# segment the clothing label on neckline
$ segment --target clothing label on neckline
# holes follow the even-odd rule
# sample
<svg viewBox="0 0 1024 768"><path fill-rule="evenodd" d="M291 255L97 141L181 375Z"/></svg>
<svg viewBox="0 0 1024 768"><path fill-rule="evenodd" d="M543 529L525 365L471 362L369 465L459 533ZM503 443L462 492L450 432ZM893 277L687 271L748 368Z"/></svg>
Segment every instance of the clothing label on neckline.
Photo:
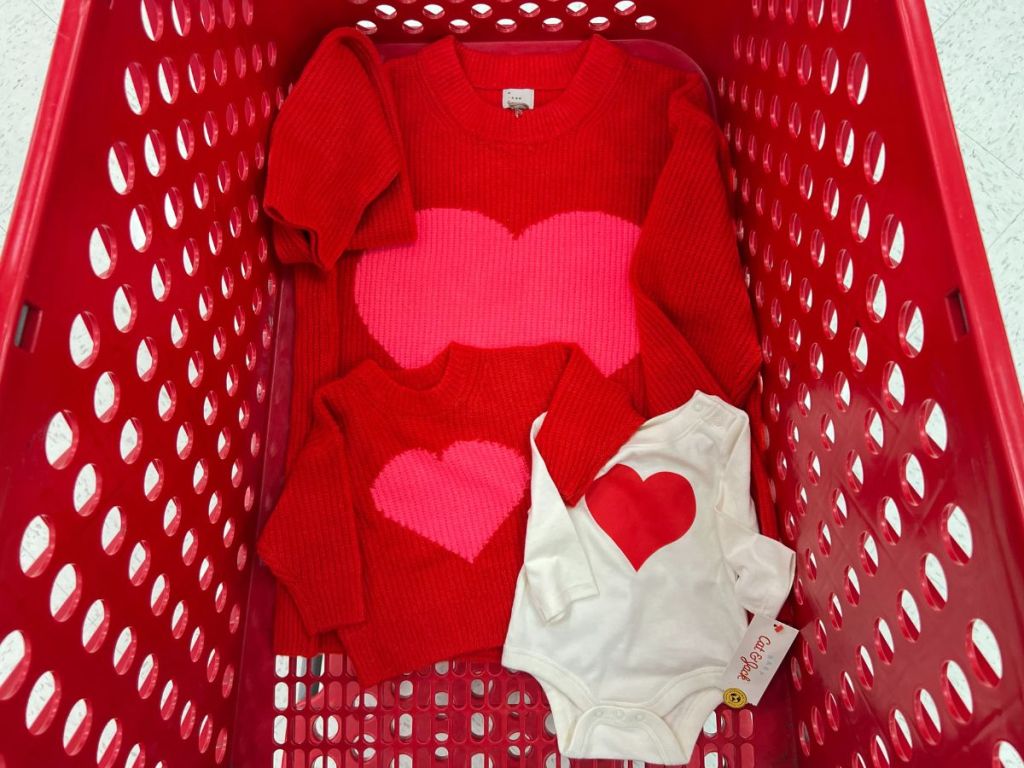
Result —
<svg viewBox="0 0 1024 768"><path fill-rule="evenodd" d="M756 614L751 621L732 659L723 673L720 684L724 692L723 701L732 708L740 708L748 704L755 705L759 703L768 685L780 666L798 633L796 629L776 620Z"/></svg>
<svg viewBox="0 0 1024 768"><path fill-rule="evenodd" d="M534 109L535 99L535 93L534 89L504 89L502 92L502 107L505 109L511 109L517 117L525 110L530 110Z"/></svg>

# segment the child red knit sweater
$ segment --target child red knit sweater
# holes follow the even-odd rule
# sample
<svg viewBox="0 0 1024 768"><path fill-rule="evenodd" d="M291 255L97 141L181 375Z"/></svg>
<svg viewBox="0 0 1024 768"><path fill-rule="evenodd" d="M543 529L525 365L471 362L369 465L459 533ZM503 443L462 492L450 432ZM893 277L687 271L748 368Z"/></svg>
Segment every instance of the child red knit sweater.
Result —
<svg viewBox="0 0 1024 768"><path fill-rule="evenodd" d="M565 53L506 55L470 50L450 37L381 66L372 45L357 31L339 30L325 38L286 101L272 131L265 205L277 222L275 244L278 258L296 265L294 371L289 456L293 459L309 428L314 390L369 358L387 369L411 369L426 364L451 341L488 349L553 342L577 343L604 374L627 387L636 408L646 417L677 407L699 389L742 405L751 391L760 357L723 180L721 136L708 112L701 78L628 55L597 35ZM275 619L278 651L302 653L338 648L333 637L309 638L287 593L279 593ZM537 104L518 117L500 105L504 88L533 88Z"/></svg>
<svg viewBox="0 0 1024 768"><path fill-rule="evenodd" d="M523 559L526 513L530 498L529 435L532 422L544 410L549 413L538 439L552 476L565 496L578 499L599 469L642 423L622 387L601 376L581 350L552 345L487 352L453 344L430 364L420 369L387 372L370 360L317 393L315 426L295 462L282 496L260 538L258 552L290 594L310 635L336 630L363 684L370 684L439 660L501 646L507 629L516 580Z"/></svg>

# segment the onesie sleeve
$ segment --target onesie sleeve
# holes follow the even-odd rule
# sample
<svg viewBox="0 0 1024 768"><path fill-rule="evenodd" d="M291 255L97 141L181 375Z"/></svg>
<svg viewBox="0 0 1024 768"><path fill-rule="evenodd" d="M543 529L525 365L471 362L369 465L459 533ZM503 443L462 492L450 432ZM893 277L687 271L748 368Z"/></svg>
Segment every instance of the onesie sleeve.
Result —
<svg viewBox="0 0 1024 768"><path fill-rule="evenodd" d="M727 410L731 421L723 447L726 456L717 506L717 528L724 557L736 580L736 594L741 605L749 612L773 618L781 608L791 589L795 568L795 553L779 542L758 533L755 513L750 495L750 432L746 416L740 411L718 404L723 413Z"/></svg>
<svg viewBox="0 0 1024 768"><path fill-rule="evenodd" d="M289 473L283 492L259 538L258 553L290 595L308 632L313 635L364 619L362 560L358 540L342 430L322 391L314 404L315 425Z"/></svg>
<svg viewBox="0 0 1024 768"><path fill-rule="evenodd" d="M277 258L286 263L307 263L329 270L345 250L379 244L393 244L413 238L412 200L404 180L403 156L390 89L375 49L362 33L352 29L337 29L323 40L283 105L272 129L264 203L274 223L273 237ZM368 236L368 228L382 233L377 237Z"/></svg>
<svg viewBox="0 0 1024 768"><path fill-rule="evenodd" d="M527 590L532 602L545 622L549 623L562 619L571 604L577 600L597 595L598 590L586 555L569 512L548 470L537 444L537 437L544 425L547 414L543 414L535 420L531 432L532 464L531 489L531 505L527 526L523 568Z"/></svg>
<svg viewBox="0 0 1024 768"><path fill-rule="evenodd" d="M616 382L604 377L578 346L564 346L563 353L567 358L548 408L547 416L535 439L536 448L543 457L553 483L567 504L572 506L578 503L600 469L633 434L643 421L643 417L633 408L627 390Z"/></svg>

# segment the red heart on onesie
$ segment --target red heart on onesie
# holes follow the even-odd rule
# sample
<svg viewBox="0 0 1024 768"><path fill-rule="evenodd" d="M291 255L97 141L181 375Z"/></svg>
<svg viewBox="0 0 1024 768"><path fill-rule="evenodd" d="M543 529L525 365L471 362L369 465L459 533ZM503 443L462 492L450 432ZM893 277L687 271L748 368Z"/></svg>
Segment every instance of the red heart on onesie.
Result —
<svg viewBox="0 0 1024 768"><path fill-rule="evenodd" d="M587 505L594 520L617 545L636 571L659 549L683 537L691 527L696 517L696 503L694 491L689 481L681 475L671 472L658 472L643 480L632 467L618 464L594 482L585 494Z"/></svg>

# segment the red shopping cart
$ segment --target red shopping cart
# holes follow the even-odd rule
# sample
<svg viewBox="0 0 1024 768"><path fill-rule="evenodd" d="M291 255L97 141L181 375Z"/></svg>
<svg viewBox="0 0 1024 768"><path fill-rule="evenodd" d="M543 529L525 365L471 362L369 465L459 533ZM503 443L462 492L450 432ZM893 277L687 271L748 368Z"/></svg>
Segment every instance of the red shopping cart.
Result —
<svg viewBox="0 0 1024 768"><path fill-rule="evenodd" d="M0 264L0 520L0 716L0 766L293 766L297 768L561 765L543 696L534 681L484 664L448 662L365 691L356 686L344 657L274 658L269 640L273 582L252 556L255 533L280 484L289 374L290 303L287 278L272 260L261 198L269 125L317 40L335 24L356 24L394 54L449 32L492 45L558 44L596 31L668 60L685 51L707 75L732 153L738 230L762 332L765 433L757 435L773 477L780 531L799 556L793 615L802 635L765 701L755 710L721 711L707 722L692 767L1024 766L1022 632L1022 407L921 0L610 0L387 3L253 0L71 0L64 10L25 175Z"/></svg>

